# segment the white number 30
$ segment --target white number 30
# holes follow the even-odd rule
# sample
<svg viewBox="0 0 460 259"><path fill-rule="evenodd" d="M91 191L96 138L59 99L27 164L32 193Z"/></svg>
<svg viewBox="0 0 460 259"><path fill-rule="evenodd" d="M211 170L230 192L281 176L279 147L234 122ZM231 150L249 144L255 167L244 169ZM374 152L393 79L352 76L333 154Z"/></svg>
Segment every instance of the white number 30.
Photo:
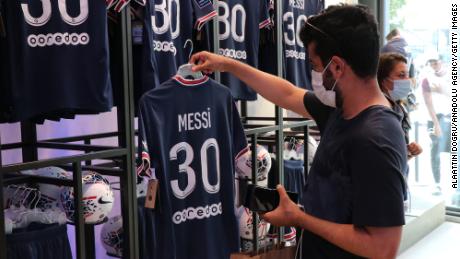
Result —
<svg viewBox="0 0 460 259"><path fill-rule="evenodd" d="M220 175L219 148L216 138L208 138L203 144L200 151L201 161L201 176L204 188L208 193L213 194L219 192L220 188ZM190 167L191 164L194 158L194 152L192 146L186 142L179 142L170 149L169 155L171 161L177 160L177 157L180 152L185 151L185 161L179 165L179 173L187 173L187 186L183 189L179 188L179 183L177 179L171 180L170 184L173 191L174 196L180 199L184 199L193 192L196 186L196 174L194 169ZM216 160L217 183L213 186L209 181L208 158L208 151L212 146L215 150Z"/></svg>

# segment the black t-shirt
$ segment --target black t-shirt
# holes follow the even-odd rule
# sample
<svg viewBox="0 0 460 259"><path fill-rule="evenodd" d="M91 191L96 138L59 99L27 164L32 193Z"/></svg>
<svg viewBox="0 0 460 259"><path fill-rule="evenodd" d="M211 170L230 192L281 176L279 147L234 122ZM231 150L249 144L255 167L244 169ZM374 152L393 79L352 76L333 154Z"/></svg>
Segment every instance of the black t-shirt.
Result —
<svg viewBox="0 0 460 259"><path fill-rule="evenodd" d="M382 227L399 226L404 225L403 195L406 190L402 172L406 171L407 163L406 145L398 114L385 106L371 106L350 120L343 119L341 109L333 109L322 104L313 93L309 92L304 97L305 107L315 120L321 132L321 139L304 189L302 202L306 212L313 216L326 220L342 224L352 224L357 227L369 226ZM334 245L322 238L306 230L303 239L303 258L331 258L335 259L344 258L361 258Z"/></svg>

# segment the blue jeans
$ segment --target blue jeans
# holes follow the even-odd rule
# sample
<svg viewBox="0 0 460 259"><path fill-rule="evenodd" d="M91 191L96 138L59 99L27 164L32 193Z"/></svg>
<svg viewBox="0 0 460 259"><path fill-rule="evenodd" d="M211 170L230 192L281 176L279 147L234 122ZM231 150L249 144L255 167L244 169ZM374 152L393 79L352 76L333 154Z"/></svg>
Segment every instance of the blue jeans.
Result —
<svg viewBox="0 0 460 259"><path fill-rule="evenodd" d="M440 152L450 152L450 140L451 128L450 115L436 114L440 125L440 129L442 133L441 137L438 137L431 133L430 137L432 141L431 148L431 163L433 176L436 184L439 184L441 176L440 173ZM432 121L428 121L428 127L429 129L434 127L434 123Z"/></svg>

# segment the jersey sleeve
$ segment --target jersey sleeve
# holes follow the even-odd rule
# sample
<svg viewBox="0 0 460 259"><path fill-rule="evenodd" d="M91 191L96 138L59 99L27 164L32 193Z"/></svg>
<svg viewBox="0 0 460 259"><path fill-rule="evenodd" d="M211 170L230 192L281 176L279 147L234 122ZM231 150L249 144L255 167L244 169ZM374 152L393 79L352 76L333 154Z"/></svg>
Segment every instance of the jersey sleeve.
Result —
<svg viewBox="0 0 460 259"><path fill-rule="evenodd" d="M210 20L216 16L217 16L217 12L214 8L211 0L191 0L193 5L196 22L195 23L195 27L197 30L201 30L204 25L205 24Z"/></svg>
<svg viewBox="0 0 460 259"><path fill-rule="evenodd" d="M322 103L320 101L315 95L312 91L307 91L304 96L304 105L308 113L312 116L316 123L321 133L322 132L323 132L326 126L328 120L331 113L334 109L325 105Z"/></svg>
<svg viewBox="0 0 460 259"><path fill-rule="evenodd" d="M137 155L136 164L136 172L138 176L151 176L151 167L150 156L148 148L147 141L145 126L145 122L143 121L142 116L140 113L138 116L138 132L139 130L138 139Z"/></svg>
<svg viewBox="0 0 460 259"><path fill-rule="evenodd" d="M406 190L406 185L403 176L404 171L407 167L406 152L403 144L395 141L396 135L402 133L385 129L385 134L379 134L372 138L365 141L353 141L353 150L349 152L351 153L350 162L353 182L352 193L352 209L353 213L352 217L352 221L355 226L370 226L381 227L400 226L405 224L403 202ZM394 128L399 126L394 124Z"/></svg>
<svg viewBox="0 0 460 259"><path fill-rule="evenodd" d="M235 158L242 152L247 148L247 141L238 111L235 104L232 101L231 107L232 105L232 125L233 151L232 157Z"/></svg>
<svg viewBox="0 0 460 259"><path fill-rule="evenodd" d="M269 14L269 5L267 0L259 0L260 4L260 10L259 29L261 29L266 28L271 26L271 20Z"/></svg>

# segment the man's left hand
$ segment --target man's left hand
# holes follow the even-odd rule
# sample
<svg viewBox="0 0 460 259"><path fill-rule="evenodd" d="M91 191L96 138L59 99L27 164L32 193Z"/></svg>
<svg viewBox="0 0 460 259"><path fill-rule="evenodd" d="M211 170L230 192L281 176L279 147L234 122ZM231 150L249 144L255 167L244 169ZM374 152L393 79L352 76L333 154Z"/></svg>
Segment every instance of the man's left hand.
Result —
<svg viewBox="0 0 460 259"><path fill-rule="evenodd" d="M270 212L261 215L262 218L267 221L276 226L298 226L297 220L302 213L303 213L300 209L289 197L284 187L278 184L277 188L280 198L280 202L277 208Z"/></svg>

